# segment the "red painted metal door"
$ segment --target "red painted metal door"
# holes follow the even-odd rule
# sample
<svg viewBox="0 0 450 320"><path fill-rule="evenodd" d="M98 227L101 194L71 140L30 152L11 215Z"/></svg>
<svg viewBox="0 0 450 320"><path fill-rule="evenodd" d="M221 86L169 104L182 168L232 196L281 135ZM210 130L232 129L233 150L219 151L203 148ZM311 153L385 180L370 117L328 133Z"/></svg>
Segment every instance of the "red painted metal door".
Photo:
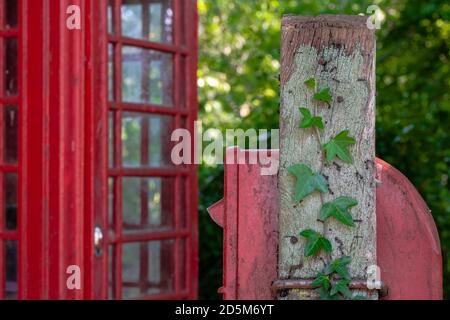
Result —
<svg viewBox="0 0 450 320"><path fill-rule="evenodd" d="M197 277L197 196L196 167L172 167L170 160L170 135L172 129L185 126L192 131L197 114L196 81L197 47L197 23L196 0L0 0L0 299L111 299L195 298ZM67 286L67 266L80 266L81 288L73 290ZM68 7L73 5L80 7L80 30L67 28Z"/></svg>
<svg viewBox="0 0 450 320"><path fill-rule="evenodd" d="M197 113L196 100L196 1L166 0L110 0L103 9L106 14L107 51L103 47L107 60L107 76L108 90L103 92L107 98L105 105L107 111L100 115L95 131L108 128L95 142L98 150L102 150L104 157L99 159L102 167L95 171L95 186L107 186L98 198L107 210L95 210L94 242L104 236L103 243L97 243L95 263L97 278L95 285L96 297L114 299L192 299L196 297L197 262L196 181L195 167L173 166L171 159L171 133L176 128L187 128L192 132Z"/></svg>

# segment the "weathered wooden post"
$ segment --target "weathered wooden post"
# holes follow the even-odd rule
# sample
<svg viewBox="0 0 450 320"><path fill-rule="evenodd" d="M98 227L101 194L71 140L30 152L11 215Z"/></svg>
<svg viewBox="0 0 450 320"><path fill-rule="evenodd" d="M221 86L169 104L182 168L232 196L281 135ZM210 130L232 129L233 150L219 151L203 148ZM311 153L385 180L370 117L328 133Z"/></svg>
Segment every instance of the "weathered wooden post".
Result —
<svg viewBox="0 0 450 320"><path fill-rule="evenodd" d="M348 286L366 295L365 284L369 267L376 265L376 255L375 174L375 141L374 137L375 117L375 34L366 25L367 17L325 15L316 17L286 16L282 20L280 143L280 165L279 182L280 202L279 225L279 263L278 274L279 298L292 299L316 299L317 295L310 284L319 272L324 272L329 264L337 258L347 256L351 258L349 267L351 282ZM354 227L344 225L335 218L320 221L319 216L324 205L340 197L350 197L357 201L357 206L349 205ZM299 235L305 229L313 229L331 242L332 250L329 254L324 249L314 256L304 257L306 238ZM320 125L302 129L298 126L304 117L299 111L300 107L308 109L313 117L322 117L324 129ZM291 166L301 163L312 169L312 173L303 168L303 175L294 176ZM315 192L309 193L304 183L317 178L317 183L308 184ZM331 141L332 141L327 154L323 146ZM346 134L338 135L347 129L354 142ZM349 159L344 149L348 149L353 160ZM299 184L304 190L295 191ZM375 290L370 296L377 297ZM328 187L322 187L327 181Z"/></svg>

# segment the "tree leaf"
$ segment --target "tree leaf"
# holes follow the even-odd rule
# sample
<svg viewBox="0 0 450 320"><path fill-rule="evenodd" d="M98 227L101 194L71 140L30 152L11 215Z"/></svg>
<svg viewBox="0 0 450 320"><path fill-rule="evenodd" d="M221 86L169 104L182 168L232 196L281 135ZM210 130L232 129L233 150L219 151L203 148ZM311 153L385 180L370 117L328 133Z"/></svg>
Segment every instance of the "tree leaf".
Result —
<svg viewBox="0 0 450 320"><path fill-rule="evenodd" d="M309 79L304 82L307 87L311 89L315 90L316 88L317 83L315 78L311 78Z"/></svg>
<svg viewBox="0 0 450 320"><path fill-rule="evenodd" d="M350 279L350 274L348 268L348 266L351 262L351 257L347 256L345 256L336 259L330 263L327 267L325 271L325 274L329 275L333 273L335 273L345 279Z"/></svg>
<svg viewBox="0 0 450 320"><path fill-rule="evenodd" d="M326 102L327 103L331 103L332 99L332 97L330 93L330 88L327 87L318 92L314 95L314 99L318 101Z"/></svg>
<svg viewBox="0 0 450 320"><path fill-rule="evenodd" d="M344 295L344 297L349 298L351 298L352 294L350 289L349 288L350 280L348 279L341 279L343 280L339 280L336 284L335 283L332 287L330 291L330 295L332 296L337 294L340 293Z"/></svg>
<svg viewBox="0 0 450 320"><path fill-rule="evenodd" d="M303 164L298 164L292 166L288 168L288 172L296 177L297 181L296 181L294 198L298 203L302 200L307 196L313 192L317 190L323 193L327 192L328 188L328 183L326 179L320 174L314 172L307 166Z"/></svg>
<svg viewBox="0 0 450 320"><path fill-rule="evenodd" d="M306 238L307 238L306 246L305 247L304 252L304 256L306 257L313 256L317 254L322 250L323 250L328 253L332 251L332 247L331 242L327 239L321 234L313 230L309 229L308 229L301 232L300 235Z"/></svg>
<svg viewBox="0 0 450 320"><path fill-rule="evenodd" d="M324 127L323 121L321 117L313 117L311 113L308 109L302 107L298 109L300 110L300 112L303 116L303 117L300 124L300 128L309 128L313 126L315 126L321 129L325 128Z"/></svg>
<svg viewBox="0 0 450 320"><path fill-rule="evenodd" d="M352 216L349 211L350 208L359 204L355 199L348 197L339 197L333 201L324 204L321 210L320 215L320 219L325 222L328 218L333 217L340 222L347 226L354 227L355 225Z"/></svg>
<svg viewBox="0 0 450 320"><path fill-rule="evenodd" d="M346 163L353 164L353 159L348 149L349 146L355 144L356 142L354 138L349 136L349 130L344 130L326 144L324 146L326 153L326 158L329 162L333 160L336 156Z"/></svg>
<svg viewBox="0 0 450 320"><path fill-rule="evenodd" d="M321 287L328 291L330 288L330 281L329 276L319 272L316 276L312 283L312 286L317 287Z"/></svg>

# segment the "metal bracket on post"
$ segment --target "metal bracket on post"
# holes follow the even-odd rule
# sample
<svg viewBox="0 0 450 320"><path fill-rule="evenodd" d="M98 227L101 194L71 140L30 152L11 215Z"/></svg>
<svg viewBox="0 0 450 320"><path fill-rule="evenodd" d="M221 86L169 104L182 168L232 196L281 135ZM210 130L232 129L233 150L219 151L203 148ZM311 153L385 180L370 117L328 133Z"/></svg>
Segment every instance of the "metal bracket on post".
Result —
<svg viewBox="0 0 450 320"><path fill-rule="evenodd" d="M279 294L282 298L284 296L283 292L287 290L314 290L320 287L313 285L313 279L288 279L284 280L277 280L272 283L272 291L275 297ZM349 289L355 290L359 290L368 292L368 295L371 296L373 292L376 292L380 298L386 297L388 294L388 288L382 281L380 287L381 288L371 289L368 287L367 280L352 280L349 285ZM336 282L332 281L330 282L333 284Z"/></svg>

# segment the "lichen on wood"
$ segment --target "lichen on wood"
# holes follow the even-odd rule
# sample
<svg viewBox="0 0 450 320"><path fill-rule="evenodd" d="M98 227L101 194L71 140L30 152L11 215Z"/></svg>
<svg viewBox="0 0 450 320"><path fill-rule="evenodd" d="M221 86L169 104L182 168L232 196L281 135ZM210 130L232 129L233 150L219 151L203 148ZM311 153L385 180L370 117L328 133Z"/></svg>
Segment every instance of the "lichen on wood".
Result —
<svg viewBox="0 0 450 320"><path fill-rule="evenodd" d="M366 27L366 18L357 16L330 16L308 17L288 16L283 19L282 28L281 104L280 117L280 172L279 176L280 212L279 278L284 279L294 278L311 279L332 259L344 255L352 256L353 261L350 267L352 278L365 280L367 267L376 263L375 171L375 135L374 131L375 119L375 42L373 32ZM297 204L293 199L295 178L288 174L287 168L297 163L303 163L327 177L329 184L329 192L322 195L315 193ZM317 220L322 204L333 200L339 196L349 196L356 199L359 205L351 210L356 224L356 228L349 228L338 223L332 219L324 223ZM354 161L354 165L349 165L337 159L328 164L324 159L322 149L323 145L343 130L348 130L357 143L350 148ZM300 230L311 228L324 234L333 243L333 252L331 256L322 254L314 258L303 258L304 241L292 242L291 237L299 237ZM322 117L325 125L325 130L299 129L300 118L299 106L307 108L315 115ZM303 83L310 78L317 78L318 88L330 88L333 98L330 104L314 101L314 92ZM291 292L289 297L299 299L311 298L311 292Z"/></svg>

